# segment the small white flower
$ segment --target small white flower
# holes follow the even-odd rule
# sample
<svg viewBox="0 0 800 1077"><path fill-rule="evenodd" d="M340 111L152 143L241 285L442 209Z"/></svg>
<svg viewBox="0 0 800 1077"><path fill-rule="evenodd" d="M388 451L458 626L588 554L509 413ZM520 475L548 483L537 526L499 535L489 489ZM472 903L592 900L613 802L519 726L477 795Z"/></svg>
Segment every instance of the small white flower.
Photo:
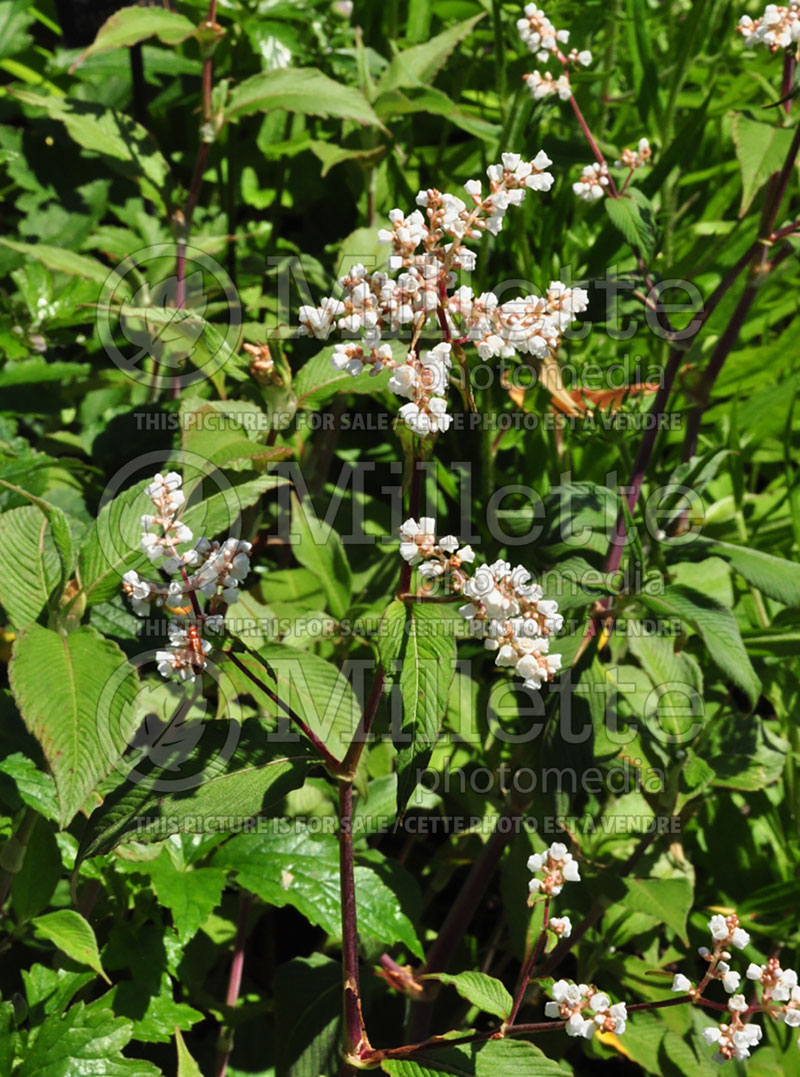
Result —
<svg viewBox="0 0 800 1077"><path fill-rule="evenodd" d="M671 990L675 992L684 993L688 992L692 987L691 981L684 975L680 973L674 974Z"/></svg>

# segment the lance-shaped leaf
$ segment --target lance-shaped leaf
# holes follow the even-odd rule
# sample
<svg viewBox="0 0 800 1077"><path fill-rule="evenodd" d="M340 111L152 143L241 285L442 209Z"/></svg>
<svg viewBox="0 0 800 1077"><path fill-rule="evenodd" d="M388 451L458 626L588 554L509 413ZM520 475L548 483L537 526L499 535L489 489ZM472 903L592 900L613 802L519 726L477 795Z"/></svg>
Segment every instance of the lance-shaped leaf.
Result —
<svg viewBox="0 0 800 1077"><path fill-rule="evenodd" d="M411 1059L388 1059L381 1064L382 1071L394 1077L564 1077L565 1071L556 1060L548 1058L536 1045L519 1040L506 1039L449 1047L423 1048Z"/></svg>
<svg viewBox="0 0 800 1077"><path fill-rule="evenodd" d="M382 126L371 106L359 89L336 82L315 68L287 68L263 72L252 76L234 88L229 97L225 111L226 119L237 119L241 116L278 109L325 117L333 117L354 121L363 125Z"/></svg>
<svg viewBox="0 0 800 1077"><path fill-rule="evenodd" d="M415 603L410 606L407 629L399 657L401 664L399 681L403 704L402 728L394 734L395 745L398 749L397 763L398 781L398 811L402 812L432 754L447 707L449 690L455 673L456 649L450 623L437 605Z"/></svg>
<svg viewBox="0 0 800 1077"><path fill-rule="evenodd" d="M111 15L100 28L92 45L83 53L78 62L82 62L87 57L118 48L130 46L154 36L167 45L177 45L196 33L196 26L186 17L176 12L159 7L149 6L125 7Z"/></svg>
<svg viewBox="0 0 800 1077"><path fill-rule="evenodd" d="M0 542L5 553L0 562L0 602L6 610L11 623L16 628L21 628L37 618L59 580L59 561L48 520L35 505L26 505L0 514Z"/></svg>
<svg viewBox="0 0 800 1077"><path fill-rule="evenodd" d="M481 1010L505 1020L510 1014L514 1000L501 981L484 973L469 971L458 974L439 973L426 975L423 979L431 979L453 986L459 995Z"/></svg>
<svg viewBox="0 0 800 1077"><path fill-rule="evenodd" d="M80 964L89 966L109 983L110 982L103 969L94 930L85 918L77 912L67 909L62 909L36 918L33 922L34 929L41 935L53 943L70 958Z"/></svg>
<svg viewBox="0 0 800 1077"><path fill-rule="evenodd" d="M16 640L9 671L11 687L26 726L39 742L54 778L58 795L61 826L68 825L98 783L115 769L136 727L137 719L133 704L137 689L137 674L121 650L90 626L84 626L67 636L31 623Z"/></svg>

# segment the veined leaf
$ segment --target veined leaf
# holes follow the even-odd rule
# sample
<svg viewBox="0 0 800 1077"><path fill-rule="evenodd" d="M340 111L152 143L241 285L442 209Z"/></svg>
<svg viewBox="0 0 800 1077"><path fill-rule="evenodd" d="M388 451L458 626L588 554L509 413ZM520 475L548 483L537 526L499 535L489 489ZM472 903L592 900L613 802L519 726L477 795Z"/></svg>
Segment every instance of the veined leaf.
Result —
<svg viewBox="0 0 800 1077"><path fill-rule="evenodd" d="M506 1039L479 1043L432 1049L423 1049L415 1053L414 1059L391 1059L383 1061L381 1069L392 1077L502 1077L564 1077L564 1071L557 1061L549 1058L534 1045L520 1040Z"/></svg>
<svg viewBox="0 0 800 1077"><path fill-rule="evenodd" d="M32 623L17 637L9 670L11 687L26 726L40 743L56 784L62 826L68 825L100 780L113 771L136 728L137 719L133 704L137 688L137 674L121 650L90 626L83 626L69 635L63 635Z"/></svg>
<svg viewBox="0 0 800 1077"><path fill-rule="evenodd" d="M351 571L340 536L326 523L317 518L309 501L303 502L293 493L290 538L294 554L299 563L315 573L324 587L328 602L328 607L335 617L341 619L349 608L352 590Z"/></svg>
<svg viewBox="0 0 800 1077"><path fill-rule="evenodd" d="M454 987L459 995L483 1011L504 1020L510 1016L514 1000L501 981L483 973L469 971L455 975L444 973L427 974L422 978L435 980Z"/></svg>
<svg viewBox="0 0 800 1077"><path fill-rule="evenodd" d="M787 157L794 132L793 127L785 128L758 120L745 111L734 115L731 131L742 176L742 195L739 216L743 217L747 212L756 194L773 173L781 169Z"/></svg>
<svg viewBox="0 0 800 1077"><path fill-rule="evenodd" d="M376 127L382 126L371 106L359 89L336 82L315 68L287 68L263 72L252 76L234 88L229 96L225 112L226 118L232 120L254 113L280 109L324 117L334 117Z"/></svg>
<svg viewBox="0 0 800 1077"><path fill-rule="evenodd" d="M382 76L376 90L376 96L398 89L430 84L439 70L459 43L469 35L485 13L480 14L455 25L426 42L398 52Z"/></svg>
<svg viewBox="0 0 800 1077"><path fill-rule="evenodd" d="M67 909L63 909L36 918L32 924L38 933L52 942L64 953L73 960L83 965L87 965L100 975L106 982L111 983L103 969L94 930L85 918L77 912Z"/></svg>
<svg viewBox="0 0 800 1077"><path fill-rule="evenodd" d="M133 6L122 8L110 16L100 28L93 43L81 56L79 62L90 56L114 49L130 46L154 36L167 45L177 45L196 33L196 27L190 20L176 12L158 7L148 7Z"/></svg>
<svg viewBox="0 0 800 1077"><path fill-rule="evenodd" d="M59 559L48 520L36 505L25 505L0 514L0 543L7 554L0 558L0 603L6 610L11 623L16 628L22 628L38 617L59 580Z"/></svg>

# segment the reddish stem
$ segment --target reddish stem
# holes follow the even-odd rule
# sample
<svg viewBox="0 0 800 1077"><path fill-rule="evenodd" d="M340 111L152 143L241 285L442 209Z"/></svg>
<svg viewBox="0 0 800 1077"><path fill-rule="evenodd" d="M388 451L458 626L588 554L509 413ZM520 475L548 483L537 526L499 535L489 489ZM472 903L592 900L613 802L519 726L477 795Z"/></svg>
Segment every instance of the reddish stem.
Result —
<svg viewBox="0 0 800 1077"><path fill-rule="evenodd" d="M236 1006L239 997L243 972L247 929L251 900L249 895L243 892L240 895L238 921L233 954L230 968L228 986L224 1005L232 1009ZM224 1037L220 1052L220 1056L216 1073L216 1077L226 1077L228 1063L233 1049L233 1033L231 1029L227 1029L222 1031Z"/></svg>
<svg viewBox="0 0 800 1077"><path fill-rule="evenodd" d="M550 897L545 898L543 924L535 949L524 966L520 978L520 985L517 992L512 1009L507 1022L508 1027L512 1027L525 995L533 971L543 948L547 935L549 915Z"/></svg>

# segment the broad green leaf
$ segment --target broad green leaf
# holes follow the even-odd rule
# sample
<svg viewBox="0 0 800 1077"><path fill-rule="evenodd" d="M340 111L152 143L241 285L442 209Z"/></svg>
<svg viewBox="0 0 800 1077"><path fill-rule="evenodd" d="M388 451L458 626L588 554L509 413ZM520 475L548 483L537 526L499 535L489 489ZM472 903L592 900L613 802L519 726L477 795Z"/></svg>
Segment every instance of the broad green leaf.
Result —
<svg viewBox="0 0 800 1077"><path fill-rule="evenodd" d="M190 20L176 12L158 7L149 7L132 6L122 8L109 17L100 28L93 43L82 55L81 60L105 51L130 46L154 36L167 45L177 45L196 33L196 27Z"/></svg>
<svg viewBox="0 0 800 1077"><path fill-rule="evenodd" d="M191 529L195 537L202 535L209 538L241 537L241 516L244 510L256 504L264 494L286 483L286 478L271 474L264 474L253 477L235 473L228 475L209 466L203 468L203 474L208 476L205 488L213 492L196 503L194 497L190 498L181 516L182 521ZM186 487L194 486L193 463L185 463L183 467Z"/></svg>
<svg viewBox="0 0 800 1077"><path fill-rule="evenodd" d="M482 140L492 142L498 138L501 132L499 127L459 107L448 95L433 87L427 86L411 87L404 91L396 89L381 95L375 102L376 113L383 119L394 116L400 116L423 112L446 117L453 125Z"/></svg>
<svg viewBox="0 0 800 1077"><path fill-rule="evenodd" d="M680 937L684 944L688 946L688 938L686 932L686 922L693 903L693 887L687 878L653 878L649 879L629 878L623 881L627 892L623 900L624 906L634 912L645 913L669 927Z"/></svg>
<svg viewBox="0 0 800 1077"><path fill-rule="evenodd" d="M288 828L278 822L272 833L242 834L233 838L216 853L212 865L235 873L239 884L268 903L279 907L289 904L298 909L310 922L319 926L335 939L341 939L341 913L338 842L332 833L312 834L301 822L293 820ZM412 923L399 906L397 896L372 867L358 863L355 868L355 881L357 912L360 937L388 945L400 943L421 959L423 952Z"/></svg>
<svg viewBox="0 0 800 1077"><path fill-rule="evenodd" d="M14 1007L11 1002L0 1002L0 1064L3 1072L11 1074L16 1052L17 1031L16 1026L16 1017Z"/></svg>
<svg viewBox="0 0 800 1077"><path fill-rule="evenodd" d="M145 862L142 866L143 871L150 877L160 905L170 910L176 928L183 944L188 943L218 905L225 882L224 873L218 869L207 867L179 867L173 863L168 851L164 849L156 860Z"/></svg>
<svg viewBox="0 0 800 1077"><path fill-rule="evenodd" d="M437 73L458 44L470 34L478 22L485 16L483 12L476 16L454 25L426 42L398 52L382 76L376 89L376 96L396 89L431 84Z"/></svg>
<svg viewBox="0 0 800 1077"><path fill-rule="evenodd" d="M128 781L113 792L91 816L81 837L79 860L109 852L122 842L134 838L139 842L160 841L176 833L212 833L241 830L253 816L269 815L290 790L302 785L310 766L316 761L301 745L270 744L263 723L252 717L240 725L232 719L181 723L180 706L176 714L180 737L169 739L169 729L164 731L163 743L155 740L147 758L129 774Z"/></svg>
<svg viewBox="0 0 800 1077"><path fill-rule="evenodd" d="M710 657L730 680L746 694L753 707L761 691L761 686L745 649L736 619L730 610L695 589L675 584L667 587L663 595L640 594L639 600L658 615L679 618L696 630L706 646Z"/></svg>
<svg viewBox="0 0 800 1077"><path fill-rule="evenodd" d="M186 1045L180 1030L176 1028L175 1033L175 1038L178 1062L177 1077L203 1077L199 1067L191 1055Z"/></svg>
<svg viewBox="0 0 800 1077"><path fill-rule="evenodd" d="M385 1060L380 1068L393 1077L564 1077L564 1071L556 1060L548 1058L536 1045L519 1040L505 1039L465 1045L423 1049L416 1053L414 1059L397 1059Z"/></svg>
<svg viewBox="0 0 800 1077"><path fill-rule="evenodd" d="M409 615L405 603L399 599L393 599L382 616L379 624L378 639L379 654L381 663L385 671L390 674L394 671L394 664L400 656L403 646L405 627Z"/></svg>
<svg viewBox="0 0 800 1077"><path fill-rule="evenodd" d="M361 708L349 682L333 664L312 653L296 649L284 644L267 644L256 652L237 653L237 659L299 716L337 759L343 758L350 744L361 714ZM223 659L221 665L238 693L253 696L266 712L281 719L289 740L301 740L302 736L281 709L246 675L229 659ZM264 663L273 671L273 680Z"/></svg>
<svg viewBox="0 0 800 1077"><path fill-rule="evenodd" d="M50 117L63 123L70 137L83 148L109 159L112 164L122 162L118 167L122 173L139 183L143 175L157 189L164 189L170 174L169 165L144 127L125 114L95 103L51 96L45 97L25 90L13 89L13 95L24 104L44 109Z"/></svg>
<svg viewBox="0 0 800 1077"><path fill-rule="evenodd" d="M330 611L340 620L349 608L352 592L351 571L340 536L326 523L318 519L309 501L303 503L293 492L290 538L294 555L298 562L315 573L324 587Z"/></svg>
<svg viewBox="0 0 800 1077"><path fill-rule="evenodd" d="M59 582L59 559L48 520L35 505L25 505L0 514L0 545L6 553L0 560L0 602L6 611L11 624L19 629L35 620L43 610L53 590Z"/></svg>
<svg viewBox="0 0 800 1077"><path fill-rule="evenodd" d="M49 820L57 821L59 817L56 789L51 775L39 769L33 761L20 752L15 752L0 761L0 779L5 776L12 781L21 802L35 810Z"/></svg>
<svg viewBox="0 0 800 1077"><path fill-rule="evenodd" d="M180 411L183 449L186 453L199 456L218 467L226 467L236 471L247 469L263 470L268 462L283 458L291 451L287 448L269 445L248 435L248 430L266 435L270 428L268 416L257 408L239 413L235 406L223 401L182 400Z"/></svg>
<svg viewBox="0 0 800 1077"><path fill-rule="evenodd" d="M703 680L701 668L694 656L675 649L675 640L673 636L636 632L629 635L629 643L631 650L650 679L658 695L657 719L660 728L677 742L682 736L690 734L690 729L703 712Z"/></svg>
<svg viewBox="0 0 800 1077"><path fill-rule="evenodd" d="M120 1053L133 1037L134 1023L127 1019L115 1017L111 1010L95 1003L89 1007L80 1001L63 1013L54 1013L47 1017L28 1043L14 1077L81 1077L95 1074L104 1077L160 1077L161 1071L151 1063L136 1059L127 1059Z"/></svg>
<svg viewBox="0 0 800 1077"><path fill-rule="evenodd" d="M447 707L449 691L455 672L456 649L450 621L443 616L440 607L416 602L410 606L410 619L400 656L401 666L399 682L403 700L403 717L401 729L393 736L397 748L398 810L401 814L432 754Z"/></svg>
<svg viewBox="0 0 800 1077"><path fill-rule="evenodd" d="M781 169L787 157L794 132L793 127L785 128L759 120L746 111L734 115L731 131L742 176L742 193L739 217L746 214L756 194L773 173Z"/></svg>
<svg viewBox="0 0 800 1077"><path fill-rule="evenodd" d="M101 636L95 629L85 626L66 636L31 623L16 640L9 671L11 687L27 728L39 741L55 781L59 801L61 826L68 825L98 783L115 769L137 726L134 702L137 689L137 674L117 645Z"/></svg>
<svg viewBox="0 0 800 1077"><path fill-rule="evenodd" d="M279 967L276 973L275 988L276 1057L275 1062L275 1077L303 1077L336 1072L340 1064L340 1041L342 973L340 963L318 952L307 957L296 958Z"/></svg>
<svg viewBox="0 0 800 1077"><path fill-rule="evenodd" d="M61 575L59 583L59 594L62 593L74 568L77 555L71 532L68 518L61 509L17 486L0 479L0 485L13 492L25 498L39 509L44 515L49 523L53 541L56 548L61 566Z"/></svg>
<svg viewBox="0 0 800 1077"><path fill-rule="evenodd" d="M94 931L86 919L76 911L64 909L37 917L33 922L36 932L53 943L72 960L89 967L99 974L106 982L111 983L103 969Z"/></svg>
<svg viewBox="0 0 800 1077"><path fill-rule="evenodd" d="M789 606L800 606L800 564L765 552L752 547L745 547L725 542L701 538L703 546L709 555L715 555L723 558L745 579L756 588L777 601Z"/></svg>
<svg viewBox="0 0 800 1077"><path fill-rule="evenodd" d="M293 387L297 396L298 409L314 411L330 400L339 392L349 392L372 395L385 388L391 374L388 368L374 377L366 370L354 378L345 371L333 369L330 359L333 353L333 346L325 348L305 363L300 369L293 383Z"/></svg>
<svg viewBox="0 0 800 1077"><path fill-rule="evenodd" d="M284 109L305 114L351 120L361 124L381 127L380 122L369 103L360 90L334 81L315 68L286 68L264 72L251 76L232 90L225 109L225 117L230 120L257 112L265 112L275 109Z"/></svg>
<svg viewBox="0 0 800 1077"><path fill-rule="evenodd" d="M423 979L432 979L454 987L459 995L484 1012L489 1013L503 1020L510 1016L514 1000L501 981L484 973L468 971L460 974L439 973L426 975Z"/></svg>
<svg viewBox="0 0 800 1077"><path fill-rule="evenodd" d="M367 164L376 164L386 154L385 146L379 146L367 149L357 149L340 146L333 143L317 140L311 140L310 149L323 165L320 175L323 178L338 164L350 161Z"/></svg>

